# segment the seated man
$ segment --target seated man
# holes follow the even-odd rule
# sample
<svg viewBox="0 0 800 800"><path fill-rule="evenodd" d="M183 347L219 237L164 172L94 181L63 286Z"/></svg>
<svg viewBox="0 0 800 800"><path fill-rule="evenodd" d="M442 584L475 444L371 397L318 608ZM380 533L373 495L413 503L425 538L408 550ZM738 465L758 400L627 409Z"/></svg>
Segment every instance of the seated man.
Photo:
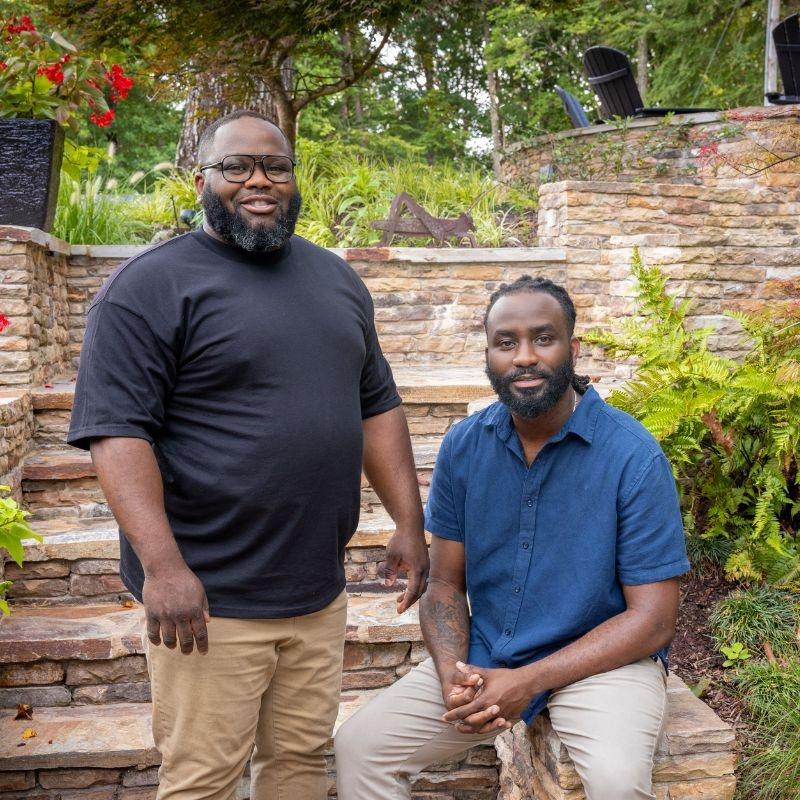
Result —
<svg viewBox="0 0 800 800"><path fill-rule="evenodd" d="M665 711L666 652L674 633L678 603L678 576L688 570L679 505L671 469L657 442L635 419L609 406L573 371L580 345L574 336L575 308L565 290L549 281L525 276L493 293L485 318L487 373L500 401L451 428L438 455L426 512L426 527L432 533L430 585L421 603L421 623L430 658L371 702L343 726L335 739L339 800L409 799L411 777L430 764L456 756L475 744L489 742L519 717L529 723L545 708L576 766L589 800L628 800L653 798L651 783L653 759Z"/></svg>

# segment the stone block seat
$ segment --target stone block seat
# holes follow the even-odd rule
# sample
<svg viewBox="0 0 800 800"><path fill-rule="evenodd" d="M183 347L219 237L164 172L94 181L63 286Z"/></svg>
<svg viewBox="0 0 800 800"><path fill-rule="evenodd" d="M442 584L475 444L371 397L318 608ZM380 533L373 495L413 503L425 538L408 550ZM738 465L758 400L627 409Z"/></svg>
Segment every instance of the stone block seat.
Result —
<svg viewBox="0 0 800 800"><path fill-rule="evenodd" d="M667 683L667 715L655 760L653 775L656 800L732 800L735 788L735 738L733 729L692 693L683 681L671 673ZM529 730L524 723L519 723L496 740L496 747L501 766L499 800L585 800L586 796L569 755L544 714L537 718Z"/></svg>

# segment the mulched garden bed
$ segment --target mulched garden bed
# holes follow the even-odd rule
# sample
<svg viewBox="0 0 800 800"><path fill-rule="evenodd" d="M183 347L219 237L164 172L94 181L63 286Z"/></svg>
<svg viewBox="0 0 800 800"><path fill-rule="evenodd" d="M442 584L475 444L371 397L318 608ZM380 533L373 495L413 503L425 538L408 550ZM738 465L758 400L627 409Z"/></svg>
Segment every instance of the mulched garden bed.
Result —
<svg viewBox="0 0 800 800"><path fill-rule="evenodd" d="M721 718L735 727L738 742L743 741L747 723L742 702L736 697L728 678L728 671L722 667L723 657L716 649L708 620L716 602L725 597L735 586L726 581L721 571L706 571L701 573L694 570L683 578L681 586L681 602L676 635L670 650L670 669L689 685L694 687L701 681L709 685L701 697Z"/></svg>

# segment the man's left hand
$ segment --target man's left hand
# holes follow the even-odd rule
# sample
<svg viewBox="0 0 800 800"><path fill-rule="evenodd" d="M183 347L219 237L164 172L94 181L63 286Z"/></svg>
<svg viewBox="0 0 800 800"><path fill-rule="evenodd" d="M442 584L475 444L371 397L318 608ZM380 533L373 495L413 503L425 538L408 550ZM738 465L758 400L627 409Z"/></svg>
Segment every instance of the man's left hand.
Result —
<svg viewBox="0 0 800 800"><path fill-rule="evenodd" d="M399 528L391 538L387 546L386 562L383 571L386 586L394 586L399 570L407 574L407 586L405 591L397 600L397 614L402 613L412 606L426 590L429 567L429 556L424 534L421 530L404 530Z"/></svg>
<svg viewBox="0 0 800 800"><path fill-rule="evenodd" d="M447 722L455 723L456 729L463 733L485 733L503 727L510 728L513 720L518 719L536 692L528 685L519 670L502 668L492 669L481 668L459 663L458 667L464 675L477 674L483 679L483 683L473 701L447 712L442 719ZM505 723L501 726L496 723L501 720Z"/></svg>

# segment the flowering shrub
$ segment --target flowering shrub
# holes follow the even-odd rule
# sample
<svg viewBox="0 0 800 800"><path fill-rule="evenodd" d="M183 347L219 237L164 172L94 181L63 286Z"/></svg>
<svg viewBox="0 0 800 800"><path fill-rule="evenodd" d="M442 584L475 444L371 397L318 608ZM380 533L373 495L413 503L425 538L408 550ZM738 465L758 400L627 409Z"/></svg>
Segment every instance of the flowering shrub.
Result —
<svg viewBox="0 0 800 800"><path fill-rule="evenodd" d="M54 119L63 125L75 127L78 115L87 114L90 121L100 127L106 127L114 121L116 103L127 98L133 83L110 52L97 57L81 51L56 31L47 35L39 32L28 15L18 19L14 16L0 21L0 116Z"/></svg>

